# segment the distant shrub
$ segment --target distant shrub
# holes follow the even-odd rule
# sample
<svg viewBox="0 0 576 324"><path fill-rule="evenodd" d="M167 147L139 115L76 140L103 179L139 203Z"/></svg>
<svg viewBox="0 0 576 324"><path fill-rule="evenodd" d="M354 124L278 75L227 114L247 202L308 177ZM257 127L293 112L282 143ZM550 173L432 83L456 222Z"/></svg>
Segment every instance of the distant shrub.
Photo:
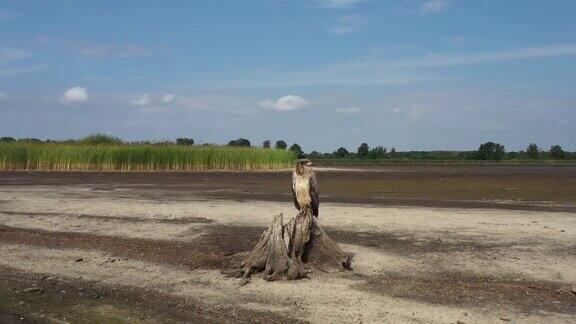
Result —
<svg viewBox="0 0 576 324"><path fill-rule="evenodd" d="M385 158L386 150L384 147L380 146L377 146L373 148L368 152L368 156L373 159Z"/></svg>
<svg viewBox="0 0 576 324"><path fill-rule="evenodd" d="M344 158L350 155L349 151L345 148L343 147L339 147L333 154L333 155L339 158Z"/></svg>
<svg viewBox="0 0 576 324"><path fill-rule="evenodd" d="M0 140L0 142L15 142L16 140L15 138L11 137L1 137Z"/></svg>
<svg viewBox="0 0 576 324"><path fill-rule="evenodd" d="M551 146L549 153L552 158L555 159L564 159L566 156L566 152L562 149L560 145L555 145Z"/></svg>
<svg viewBox="0 0 576 324"><path fill-rule="evenodd" d="M302 158L304 157L304 153L303 153L302 149L299 144L295 143L288 149L291 151L295 153L298 158Z"/></svg>
<svg viewBox="0 0 576 324"><path fill-rule="evenodd" d="M195 144L194 139L190 138L177 138L176 140L176 144L179 145L193 145Z"/></svg>
<svg viewBox="0 0 576 324"><path fill-rule="evenodd" d="M490 142L486 142L488 143L481 144L477 152L477 158L481 160L502 160L505 156L505 150L504 146L498 143Z"/></svg>
<svg viewBox="0 0 576 324"><path fill-rule="evenodd" d="M535 159L539 158L540 154L540 151L537 145L533 143L530 143L526 151L526 153L530 159Z"/></svg>
<svg viewBox="0 0 576 324"><path fill-rule="evenodd" d="M239 147L251 147L251 144L249 140L242 138L238 138L240 139L229 141L228 146Z"/></svg>
<svg viewBox="0 0 576 324"><path fill-rule="evenodd" d="M363 143L358 147L357 151L357 155L359 158L363 158L368 157L370 151L369 147L367 143Z"/></svg>
<svg viewBox="0 0 576 324"><path fill-rule="evenodd" d="M278 149L285 150L287 147L287 145L285 141L283 140L278 140L277 142L276 140L275 148Z"/></svg>
<svg viewBox="0 0 576 324"><path fill-rule="evenodd" d="M123 143L121 139L117 137L100 133L94 133L96 134L91 134L84 138L79 141L80 143L90 145L114 145L121 144Z"/></svg>
<svg viewBox="0 0 576 324"><path fill-rule="evenodd" d="M18 142L29 143L40 143L43 142L39 139L35 138L22 138L17 140Z"/></svg>

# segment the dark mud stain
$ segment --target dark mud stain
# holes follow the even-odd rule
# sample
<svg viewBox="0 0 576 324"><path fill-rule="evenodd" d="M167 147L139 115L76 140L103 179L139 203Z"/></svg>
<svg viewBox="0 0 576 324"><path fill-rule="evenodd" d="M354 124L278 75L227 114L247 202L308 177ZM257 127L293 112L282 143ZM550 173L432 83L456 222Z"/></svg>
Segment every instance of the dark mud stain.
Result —
<svg viewBox="0 0 576 324"><path fill-rule="evenodd" d="M202 217L190 217L168 218L155 219L151 218L133 217L110 216L86 214L55 213L49 212L26 212L4 211L0 211L1 214L20 216L33 218L34 217L73 217L81 219L92 219L105 222L108 221L119 221L131 223L159 223L178 224L213 223L214 220Z"/></svg>
<svg viewBox="0 0 576 324"><path fill-rule="evenodd" d="M360 245L384 250L387 252L400 254L404 255L418 253L453 252L470 251L477 252L490 251L511 245L482 243L472 238L457 236L450 237L450 241L440 239L426 240L419 239L408 233L376 232L356 232L339 230L331 228L325 228L327 234L340 243Z"/></svg>
<svg viewBox="0 0 576 324"><path fill-rule="evenodd" d="M323 187L323 201L356 204L370 204L384 206L407 206L449 208L499 209L562 212L576 212L574 193L576 189L576 166L451 166L445 167L427 166L364 168L358 171L334 170L318 170L317 174ZM284 201L288 203L292 201L289 193L290 171L202 172L30 172L20 171L6 172L0 171L0 186L7 188L11 186L77 186L85 190L67 190L65 196L85 199L95 199L104 195L111 198L142 199L159 203L175 201L186 201L200 197L211 199ZM452 181L457 187L446 185L446 181Z"/></svg>
<svg viewBox="0 0 576 324"><path fill-rule="evenodd" d="M576 245L567 245L569 246L560 247L556 249L551 251L552 253L563 256L568 255L572 256L576 256Z"/></svg>
<svg viewBox="0 0 576 324"><path fill-rule="evenodd" d="M158 292L127 286L107 286L94 282L77 279L60 279L37 274L28 274L9 267L0 267L0 322L4 323L16 318L16 323L55 323L49 318L69 321L75 323L98 323L143 321L164 322L225 323L231 322L286 323L300 322L298 320L270 312L246 310L233 304L221 305L211 308L195 298L182 298ZM122 311L117 314L103 313L101 307L112 305ZM18 293L30 287L39 287L38 291L27 293Z"/></svg>
<svg viewBox="0 0 576 324"><path fill-rule="evenodd" d="M525 279L517 279L476 276L460 273L439 273L425 277L404 275L400 273L388 273L380 275L367 277L365 282L354 285L354 288L363 290L378 294L402 298L412 299L427 303L462 306L491 307L500 307L505 306L512 307L526 313L534 313L540 311L544 311L568 314L576 314L576 295L572 294L568 284L543 281L532 281Z"/></svg>
<svg viewBox="0 0 576 324"><path fill-rule="evenodd" d="M191 268L219 269L223 267L228 257L237 253L250 251L258 241L266 227L252 226L206 225L201 236L188 241L153 240L149 239L108 236L69 232L56 232L33 229L24 229L0 225L0 242L23 244L53 248L75 248L104 251L115 256L160 263L164 263ZM356 244L381 249L387 252L405 255L420 253L464 251L471 251L482 252L501 247L502 246L467 242L447 242L439 240L429 241L419 241L412 237L401 237L396 234L386 233L352 232L330 229L326 229L327 234L340 243Z"/></svg>
<svg viewBox="0 0 576 324"><path fill-rule="evenodd" d="M398 206L409 207L453 208L480 209L492 209L534 211L559 212L576 212L576 207L572 204L546 204L526 202L504 202L469 200L429 199L427 198L397 198L385 197L323 196L321 201L335 203L365 205L372 205L390 207ZM265 193L225 192L221 192L217 194L207 193L196 193L200 196L218 200L229 200L241 202L246 202L256 200L269 201L274 202L281 201L292 202L291 194L287 193L283 194ZM171 195L174 201L182 201L183 199L178 199L178 195Z"/></svg>
<svg viewBox="0 0 576 324"><path fill-rule="evenodd" d="M168 264L190 268L219 269L224 265L226 257L236 253L250 250L256 243L264 229L259 227L208 226L206 232L200 237L188 242L119 237L115 236L106 236L69 232L54 232L32 229L22 229L0 225L0 242L15 244L24 244L52 248L73 248L104 251L118 257Z"/></svg>

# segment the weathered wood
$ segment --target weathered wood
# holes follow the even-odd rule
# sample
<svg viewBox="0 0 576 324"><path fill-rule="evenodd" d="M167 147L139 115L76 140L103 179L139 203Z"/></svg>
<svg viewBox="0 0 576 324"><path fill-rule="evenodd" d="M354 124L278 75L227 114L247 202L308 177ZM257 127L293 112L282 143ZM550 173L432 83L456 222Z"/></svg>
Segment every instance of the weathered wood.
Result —
<svg viewBox="0 0 576 324"><path fill-rule="evenodd" d="M244 253L231 257L222 272L230 276L242 277L241 285L248 283L252 274L263 271L264 279L272 281L284 279L291 280L306 277L308 272L314 269L326 272L339 271L350 269L350 258L324 231L317 222L310 209L304 207L294 219L290 220L287 224L283 224L283 214L276 215L269 227L262 235L260 240L248 255Z"/></svg>
<svg viewBox="0 0 576 324"><path fill-rule="evenodd" d="M343 251L334 240L329 237L318 223L314 217L312 224L310 239L310 243L306 247L304 254L306 258L304 261L310 266L321 271L330 272L347 270L351 269L351 257Z"/></svg>

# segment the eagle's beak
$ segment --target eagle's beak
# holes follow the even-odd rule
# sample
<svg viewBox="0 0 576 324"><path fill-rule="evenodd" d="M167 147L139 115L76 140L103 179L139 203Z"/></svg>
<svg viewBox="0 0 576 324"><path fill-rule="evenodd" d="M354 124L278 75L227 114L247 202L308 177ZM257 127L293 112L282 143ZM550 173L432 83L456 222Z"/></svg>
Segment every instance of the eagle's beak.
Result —
<svg viewBox="0 0 576 324"><path fill-rule="evenodd" d="M311 163L310 161L305 164L308 166L312 166L312 161Z"/></svg>

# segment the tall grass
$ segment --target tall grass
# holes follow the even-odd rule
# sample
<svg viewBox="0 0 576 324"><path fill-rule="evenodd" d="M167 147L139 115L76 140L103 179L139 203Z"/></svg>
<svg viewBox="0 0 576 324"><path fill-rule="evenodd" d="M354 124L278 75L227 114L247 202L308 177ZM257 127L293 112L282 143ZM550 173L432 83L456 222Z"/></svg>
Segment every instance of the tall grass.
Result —
<svg viewBox="0 0 576 324"><path fill-rule="evenodd" d="M0 170L49 170L72 171L148 171L173 170L178 171L201 170L238 170L261 169L275 169L291 167L296 158L293 152L282 150L254 148L240 148L220 146L191 146L135 144L115 144L93 145L53 143L8 142L10 143L0 143Z"/></svg>

